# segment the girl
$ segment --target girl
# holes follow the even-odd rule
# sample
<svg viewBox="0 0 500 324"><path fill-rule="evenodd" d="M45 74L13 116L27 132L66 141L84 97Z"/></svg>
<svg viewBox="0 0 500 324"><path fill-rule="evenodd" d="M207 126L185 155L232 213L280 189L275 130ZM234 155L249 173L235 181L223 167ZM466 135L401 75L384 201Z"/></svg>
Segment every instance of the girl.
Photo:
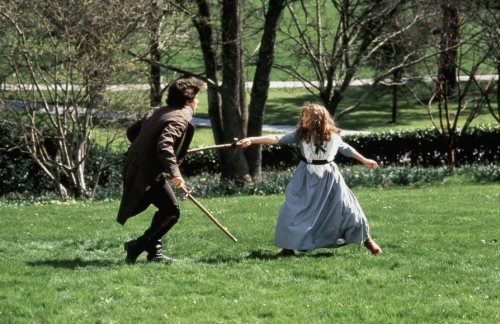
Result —
<svg viewBox="0 0 500 324"><path fill-rule="evenodd" d="M363 244L375 255L382 253L382 249L370 238L368 222L356 198L346 184L336 165L333 161L337 151L345 156L354 158L372 169L378 168L377 162L366 158L349 145L343 142L340 136L340 131L335 125L327 110L323 106L308 103L303 106L299 123L298 129L286 135L273 135L244 138L237 143L245 149L252 144L290 144L297 143L301 153L301 159L285 192L285 201L280 211L275 234L275 245L283 249L275 256L290 256L295 254L294 250L305 251L317 248L327 248L338 247L352 243Z"/></svg>

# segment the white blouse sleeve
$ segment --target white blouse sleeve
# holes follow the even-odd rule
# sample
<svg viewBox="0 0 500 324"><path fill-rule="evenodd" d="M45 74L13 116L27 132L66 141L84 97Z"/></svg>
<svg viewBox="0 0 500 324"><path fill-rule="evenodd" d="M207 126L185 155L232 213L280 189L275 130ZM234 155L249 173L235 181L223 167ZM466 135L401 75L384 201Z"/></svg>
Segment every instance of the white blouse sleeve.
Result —
<svg viewBox="0 0 500 324"><path fill-rule="evenodd" d="M297 142L297 137L296 130L285 135L280 136L278 144L282 145L283 144L293 144Z"/></svg>
<svg viewBox="0 0 500 324"><path fill-rule="evenodd" d="M344 156L351 158L356 151L355 149L348 144L343 141L339 135L340 140L338 148L338 152Z"/></svg>

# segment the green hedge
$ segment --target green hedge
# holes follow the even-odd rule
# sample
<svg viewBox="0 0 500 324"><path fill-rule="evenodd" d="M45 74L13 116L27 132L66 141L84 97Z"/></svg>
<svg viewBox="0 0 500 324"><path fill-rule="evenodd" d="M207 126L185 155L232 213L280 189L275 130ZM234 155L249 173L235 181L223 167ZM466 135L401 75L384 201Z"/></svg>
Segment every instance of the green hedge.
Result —
<svg viewBox="0 0 500 324"><path fill-rule="evenodd" d="M426 130L383 132L360 136L354 136L346 137L345 141L357 148L363 154L371 157L381 162L386 165L401 165L420 166L424 167L445 165L448 158L447 147L435 129L424 129ZM477 163L497 163L500 159L500 125L482 125L482 126L471 128L459 135L457 145L456 160L462 165ZM341 158L338 162L344 162L346 158Z"/></svg>
<svg viewBox="0 0 500 324"><path fill-rule="evenodd" d="M360 136L346 136L344 140L354 146L365 156L377 159L384 167L374 172L367 173L349 166L359 163L352 159L346 159L339 155L337 162L342 169L347 182L352 186L362 185L381 186L392 184L404 185L417 183L446 176L448 168L442 167L446 158L446 153L435 131L429 130L377 133ZM0 128L0 196L11 193L30 194L43 194L52 190L52 183L27 154L16 148L17 138L3 127ZM459 161L462 165L459 172L464 172L475 181L499 181L500 126L482 126L468 130L461 138L458 153ZM123 152L106 152L94 142L86 166L86 179L90 188L98 181L99 189L97 193L101 196L116 196L121 191L121 179ZM268 172L262 183L247 186L246 193L281 193L288 180L286 174L299 163L294 146L268 146L263 147L263 169L286 172ZM181 167L183 174L192 177L193 181L200 183L199 188L206 187L213 191L228 194L240 192L240 188L235 184L225 183L223 189L218 189L219 181L207 185L202 179L212 179L220 172L217 151L212 150L193 153L188 155ZM97 172L104 161L101 176L97 180ZM274 185L282 182L281 186Z"/></svg>
<svg viewBox="0 0 500 324"><path fill-rule="evenodd" d="M29 155L18 148L20 140L15 135L11 133L5 125L0 125L0 196L12 192L41 192L51 190L51 181L40 169L33 161Z"/></svg>
<svg viewBox="0 0 500 324"><path fill-rule="evenodd" d="M442 183L445 179L454 175L459 181L484 183L489 182L500 182L500 165L495 163L490 165L469 165L459 168L454 174L451 168L445 166L425 168L419 167L383 167L376 170L371 170L363 166L344 166L339 169L349 187L378 187L401 186L418 186L436 183ZM203 197L208 197L241 194L259 195L278 194L283 194L292 176L293 169L278 171L267 171L263 172L261 183L247 183L243 185L230 181L222 181L212 173L206 173L194 176L188 178L189 186L193 188L196 195Z"/></svg>
<svg viewBox="0 0 500 324"><path fill-rule="evenodd" d="M364 135L353 135L344 137L344 141L355 147L358 151L367 157L375 159L383 165L401 166L400 165L425 167L446 165L448 151L435 129L431 129L411 131L394 131L375 133ZM459 137L457 156L457 162L462 165L478 163L498 163L500 159L500 126L484 125L469 129ZM262 152L262 165L264 169L285 169L296 165L299 161L296 147L292 145L280 146L264 145ZM218 151L198 151L187 156L181 167L183 173L187 175L194 175L202 172L219 173ZM355 160L343 157L339 154L336 159L338 164L358 164Z"/></svg>

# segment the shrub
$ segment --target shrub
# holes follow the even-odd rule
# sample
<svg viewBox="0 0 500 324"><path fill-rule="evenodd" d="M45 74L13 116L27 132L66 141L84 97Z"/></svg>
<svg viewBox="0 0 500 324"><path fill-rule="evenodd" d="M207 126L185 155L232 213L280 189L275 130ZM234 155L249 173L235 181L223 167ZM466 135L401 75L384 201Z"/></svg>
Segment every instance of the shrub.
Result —
<svg viewBox="0 0 500 324"><path fill-rule="evenodd" d="M497 164L490 164L488 165L467 165L463 166L456 171L460 175L464 175L473 179L474 181L482 183L491 182L500 182L500 166Z"/></svg>
<svg viewBox="0 0 500 324"><path fill-rule="evenodd" d="M432 129L411 131L393 131L360 135L345 136L344 141L350 144L364 155L375 159L383 165L390 166L398 166L402 165L424 167L433 167L446 165L447 157L447 150L436 130ZM469 129L459 137L457 153L457 161L464 165L478 163L497 163L500 159L500 126L484 125ZM275 146L264 145L262 152L262 169L276 168L285 169L295 166L299 162L297 150L293 145ZM189 154L185 159L181 167L182 172L187 175L194 175L201 172L217 173L221 171L218 161L218 152L207 150ZM336 159L339 165L349 165L359 163L352 159L343 157L339 154Z"/></svg>
<svg viewBox="0 0 500 324"><path fill-rule="evenodd" d="M357 161L345 158L339 155L337 161L347 182L351 186L417 185L434 181L440 181L452 172L444 164L446 154L439 142L438 134L431 130L376 133L366 135L347 136L343 139L352 145L365 155L379 160L384 167L374 171L368 171L364 168L352 167ZM218 180L219 167L217 150L200 151L187 155L180 169L185 176L191 177L190 184L203 195L228 195L237 193L256 194L276 194L283 193L291 175L290 169L298 164L298 156L294 146L263 146L263 181L258 184L248 184L244 186L226 181L222 182ZM8 132L5 127L0 127L0 195L15 193L26 195L36 195L45 194L52 189L52 183L28 155L17 148L20 140L16 135ZM458 152L459 161L464 165L457 170L457 174L466 176L474 181L483 182L500 181L500 170L498 165L500 150L500 126L481 126L469 130L462 135ZM86 180L90 189L98 182L97 198L116 196L121 192L123 152L106 151L97 144L93 143L86 165Z"/></svg>
<svg viewBox="0 0 500 324"><path fill-rule="evenodd" d="M427 129L412 131L393 131L361 135L347 136L343 139L365 155L369 156L386 165L401 165L420 166L424 167L445 165L447 160L447 150L446 146L435 129ZM494 163L500 160L500 126L483 125L474 128L470 128L458 137L456 158L459 164L487 163ZM344 157L339 157L339 163L353 163Z"/></svg>
<svg viewBox="0 0 500 324"><path fill-rule="evenodd" d="M8 194L15 195L45 195L49 192L54 190L53 182L40 168L33 160L29 154L24 152L19 148L21 144L21 140L15 132L10 132L7 127L0 127L0 181L2 184L0 187L0 196ZM107 152L100 146L92 143L92 148L89 153L86 163L86 179L89 189L93 187L97 180L101 188L113 188L115 192L117 188L121 190L121 179L122 159L123 153L111 152ZM97 177L99 170L101 173L99 179Z"/></svg>
<svg viewBox="0 0 500 324"><path fill-rule="evenodd" d="M15 133L11 133L8 128L0 126L0 184L0 195L4 195L11 192L24 193L33 192L37 193L52 189L52 183L46 174L40 170L40 169L27 153L23 152L19 147L21 140Z"/></svg>
<svg viewBox="0 0 500 324"><path fill-rule="evenodd" d="M397 167L392 166L371 170L363 166L346 166L339 169L349 187L378 187L401 186L418 186L441 182L454 174L451 168L445 166L428 168L403 166ZM187 182L197 196L205 197L224 196L238 194L260 195L283 194L292 176L293 169L284 170L263 171L261 183L252 183L238 184L232 181L223 181L217 176L211 173L205 173L189 177ZM456 174L476 182L491 182L500 181L500 165L493 164L488 166L480 165L471 165L457 169Z"/></svg>

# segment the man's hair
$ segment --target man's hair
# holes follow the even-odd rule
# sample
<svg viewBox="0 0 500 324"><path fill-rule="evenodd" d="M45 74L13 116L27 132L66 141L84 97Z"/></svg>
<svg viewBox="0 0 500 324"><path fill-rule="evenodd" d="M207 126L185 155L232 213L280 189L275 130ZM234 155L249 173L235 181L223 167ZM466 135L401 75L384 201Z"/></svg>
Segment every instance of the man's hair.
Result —
<svg viewBox="0 0 500 324"><path fill-rule="evenodd" d="M179 79L171 83L168 88L168 96L166 100L167 105L173 107L183 107L190 101L194 99L198 93L200 91L204 88L204 84L200 81L195 79Z"/></svg>

